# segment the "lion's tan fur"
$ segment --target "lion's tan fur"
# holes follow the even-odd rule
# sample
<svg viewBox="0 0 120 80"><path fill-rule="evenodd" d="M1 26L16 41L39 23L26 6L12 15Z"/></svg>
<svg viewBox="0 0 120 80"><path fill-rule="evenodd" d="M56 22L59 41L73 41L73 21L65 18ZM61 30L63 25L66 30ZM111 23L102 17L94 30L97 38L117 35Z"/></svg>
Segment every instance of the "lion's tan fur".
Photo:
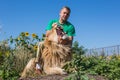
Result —
<svg viewBox="0 0 120 80"><path fill-rule="evenodd" d="M39 62L41 64L42 70L44 73L49 74L65 74L64 70L62 68L67 61L71 60L71 48L69 46L65 45L59 44L54 40L52 42L52 38L56 35L55 30L53 30L54 28L51 30L51 36L46 38L44 41L43 46L44 44L44 49L42 51L40 55L40 59L41 58ZM26 74L29 73L32 69L32 72L35 72L35 64L36 64L35 62L36 58L32 58L28 63L25 68L21 76L21 77L25 77L29 76ZM38 48L41 49L41 47ZM52 33L53 32L53 35Z"/></svg>
<svg viewBox="0 0 120 80"><path fill-rule="evenodd" d="M43 54L42 52L42 56L44 63L44 64L43 68L45 73L48 74L64 74L64 72L62 68L64 66L65 62L70 60L71 58L70 48L68 47L66 47L60 44L59 45L50 41L45 41L45 44L43 44L47 47L44 48Z"/></svg>
<svg viewBox="0 0 120 80"><path fill-rule="evenodd" d="M28 63L24 69L21 75L21 77L31 77L33 74L35 70L35 58L32 58Z"/></svg>

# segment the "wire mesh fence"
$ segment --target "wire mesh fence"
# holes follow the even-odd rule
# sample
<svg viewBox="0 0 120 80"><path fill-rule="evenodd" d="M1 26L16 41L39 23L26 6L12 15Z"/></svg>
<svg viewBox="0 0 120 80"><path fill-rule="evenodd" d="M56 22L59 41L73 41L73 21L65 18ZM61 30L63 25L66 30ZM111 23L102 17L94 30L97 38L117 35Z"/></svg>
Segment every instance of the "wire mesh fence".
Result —
<svg viewBox="0 0 120 80"><path fill-rule="evenodd" d="M120 45L114 45L116 46L111 46L99 48L92 49L88 49L86 53L87 56L92 56L93 55L98 56L102 55L103 56L116 55L120 55Z"/></svg>

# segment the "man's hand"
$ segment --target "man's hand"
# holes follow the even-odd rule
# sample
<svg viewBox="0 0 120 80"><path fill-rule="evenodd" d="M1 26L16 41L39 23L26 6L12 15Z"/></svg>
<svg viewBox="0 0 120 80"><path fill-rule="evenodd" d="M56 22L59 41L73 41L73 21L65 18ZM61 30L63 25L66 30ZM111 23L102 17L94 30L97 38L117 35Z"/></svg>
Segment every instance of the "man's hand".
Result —
<svg viewBox="0 0 120 80"><path fill-rule="evenodd" d="M66 45L69 44L69 40L67 39L68 38L64 39L60 36L58 36L58 43Z"/></svg>

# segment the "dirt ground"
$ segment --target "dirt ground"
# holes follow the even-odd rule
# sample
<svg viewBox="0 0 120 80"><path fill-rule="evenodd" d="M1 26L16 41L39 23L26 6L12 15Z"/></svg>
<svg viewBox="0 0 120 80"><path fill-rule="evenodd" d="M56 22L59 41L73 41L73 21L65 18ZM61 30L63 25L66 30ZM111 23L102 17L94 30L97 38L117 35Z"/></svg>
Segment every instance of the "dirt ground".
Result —
<svg viewBox="0 0 120 80"><path fill-rule="evenodd" d="M30 78L18 79L19 80L63 80L69 76L68 74L66 75L53 75L41 76L34 78L32 78L28 77ZM88 75L89 79L96 80L109 80L107 79L106 78L102 76ZM78 78L78 80L79 80L79 79Z"/></svg>

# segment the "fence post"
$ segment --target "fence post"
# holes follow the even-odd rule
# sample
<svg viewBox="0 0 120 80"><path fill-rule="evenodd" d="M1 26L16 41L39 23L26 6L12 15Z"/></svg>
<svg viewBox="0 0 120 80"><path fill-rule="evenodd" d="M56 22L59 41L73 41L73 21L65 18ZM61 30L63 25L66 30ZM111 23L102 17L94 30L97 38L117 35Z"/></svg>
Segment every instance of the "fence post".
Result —
<svg viewBox="0 0 120 80"><path fill-rule="evenodd" d="M119 57L119 47L120 45L117 45L117 49L118 55Z"/></svg>

